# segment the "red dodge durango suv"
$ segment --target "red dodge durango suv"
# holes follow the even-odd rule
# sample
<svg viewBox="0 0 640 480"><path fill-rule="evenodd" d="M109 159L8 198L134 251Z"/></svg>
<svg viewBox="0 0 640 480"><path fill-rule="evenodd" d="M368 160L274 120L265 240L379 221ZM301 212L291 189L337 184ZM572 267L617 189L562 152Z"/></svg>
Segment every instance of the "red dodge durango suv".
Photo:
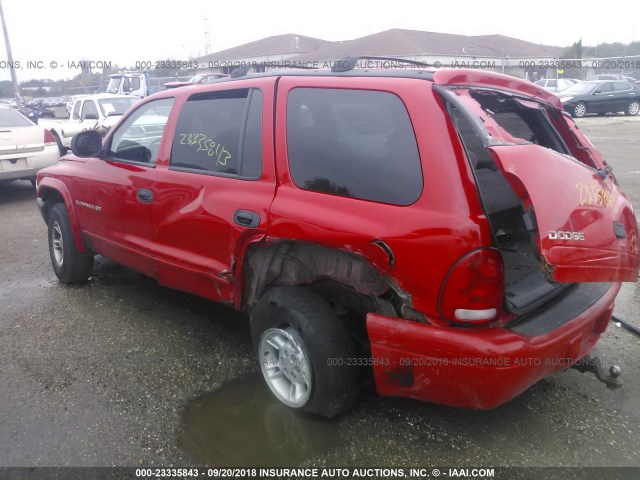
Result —
<svg viewBox="0 0 640 480"><path fill-rule="evenodd" d="M231 305L249 316L257 358L266 382L278 400L293 408L333 418L355 401L363 378L373 376L378 393L482 410L503 404L539 380L586 357L608 325L621 281L636 281L639 269L638 230L633 209L604 159L565 112L558 98L521 79L477 70L358 69L352 57L327 70L236 73L213 84L169 90L151 96L132 107L103 140L93 131L75 136L72 153L37 175L37 202L48 227L50 256L56 274L64 284L87 281L97 253L156 279L161 284Z"/></svg>

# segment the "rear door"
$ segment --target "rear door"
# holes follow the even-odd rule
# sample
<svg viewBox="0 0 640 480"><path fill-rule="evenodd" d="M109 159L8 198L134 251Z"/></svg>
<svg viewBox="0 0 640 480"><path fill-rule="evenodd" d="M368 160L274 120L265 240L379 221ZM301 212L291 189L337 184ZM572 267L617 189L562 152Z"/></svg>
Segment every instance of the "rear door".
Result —
<svg viewBox="0 0 640 480"><path fill-rule="evenodd" d="M273 125L274 77L249 84L240 82L226 85L226 89L193 93L181 104L175 127L170 134L170 157L159 173L155 191L154 214L157 224L155 264L159 283L216 300L232 302L237 291L234 279L235 269L249 243L263 239L267 230L269 208L275 194L275 173L273 153Z"/></svg>
<svg viewBox="0 0 640 480"><path fill-rule="evenodd" d="M615 101L616 111L626 111L629 103L633 100L634 94L633 87L630 83L623 81L619 81L617 82L613 82L613 89Z"/></svg>
<svg viewBox="0 0 640 480"><path fill-rule="evenodd" d="M604 82L597 87L592 93L591 98L588 102L588 112L593 113L604 113L616 111L616 101L613 89L613 82Z"/></svg>
<svg viewBox="0 0 640 480"><path fill-rule="evenodd" d="M580 142L579 136L563 137L550 120L551 116L557 123L559 110L548 105L508 93L501 93L492 89L459 88L443 92L445 97L463 111L477 131L491 157L523 204L531 230L536 232L538 252L541 258L541 266L550 281L565 282L636 281L640 264L637 223L630 203L608 172L573 157L567 142ZM591 144L580 147L591 149Z"/></svg>

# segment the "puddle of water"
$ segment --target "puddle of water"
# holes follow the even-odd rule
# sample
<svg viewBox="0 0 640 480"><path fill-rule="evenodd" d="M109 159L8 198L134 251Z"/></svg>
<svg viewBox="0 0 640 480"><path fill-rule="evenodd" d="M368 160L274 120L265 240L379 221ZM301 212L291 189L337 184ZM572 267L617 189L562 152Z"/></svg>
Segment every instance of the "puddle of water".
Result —
<svg viewBox="0 0 640 480"><path fill-rule="evenodd" d="M295 412L283 405L274 398L260 375L252 375L223 386L221 390L197 398L186 407L182 419L182 430L179 436L183 452L199 465L220 466L248 466L263 467L289 465L297 465L306 460L331 449L340 447L339 422L332 421Z"/></svg>

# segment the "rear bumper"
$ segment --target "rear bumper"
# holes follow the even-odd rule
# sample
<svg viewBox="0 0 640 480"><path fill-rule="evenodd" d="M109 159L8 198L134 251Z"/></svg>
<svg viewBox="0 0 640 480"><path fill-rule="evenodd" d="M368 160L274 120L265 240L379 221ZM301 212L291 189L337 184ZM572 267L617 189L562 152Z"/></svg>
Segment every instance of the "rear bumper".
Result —
<svg viewBox="0 0 640 480"><path fill-rule="evenodd" d="M370 338L376 387L380 395L402 396L454 406L477 409L494 408L510 400L541 379L570 366L590 352L608 325L613 309L613 303L621 285L615 282L599 299L566 323L541 336L527 336L506 328L493 327L483 328L466 328L440 327L374 314L367 315L367 329Z"/></svg>
<svg viewBox="0 0 640 480"><path fill-rule="evenodd" d="M34 178L39 170L57 163L60 157L59 151L57 146L47 147L38 152L30 152L24 156L6 155L0 155L0 180L10 180Z"/></svg>

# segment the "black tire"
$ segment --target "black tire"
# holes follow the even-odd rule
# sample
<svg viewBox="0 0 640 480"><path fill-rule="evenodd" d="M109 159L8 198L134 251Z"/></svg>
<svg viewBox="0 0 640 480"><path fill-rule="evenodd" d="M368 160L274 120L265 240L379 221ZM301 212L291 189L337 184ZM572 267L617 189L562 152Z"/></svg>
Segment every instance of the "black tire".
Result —
<svg viewBox="0 0 640 480"><path fill-rule="evenodd" d="M359 369L348 361L356 357L354 345L345 327L327 302L307 288L295 286L282 286L270 289L262 296L251 313L251 327L253 340L265 381L278 400L294 409L326 417L332 418L348 409L356 400L359 390ZM279 395L273 381L267 378L266 352L261 356L261 346L266 345L268 338L274 332L280 332L294 340L294 346L300 346L302 358L309 363L308 396L300 405L294 398L295 405L290 404ZM286 368L278 367L278 377L293 384L294 380L285 372ZM292 349L290 358L294 358Z"/></svg>
<svg viewBox="0 0 640 480"><path fill-rule="evenodd" d="M572 116L576 118L581 118L585 116L588 111L588 110L587 106L585 102L578 102L574 107L573 109Z"/></svg>
<svg viewBox="0 0 640 480"><path fill-rule="evenodd" d="M640 110L640 102L637 100L633 100L628 104L626 109L625 111L625 115L630 116L634 116L638 114Z"/></svg>
<svg viewBox="0 0 640 480"><path fill-rule="evenodd" d="M55 274L63 284L71 284L85 282L89 277L92 271L93 267L94 256L90 254L83 254L79 252L76 245L67 211L63 203L56 203L49 213L48 226L48 235L49 251L52 264Z"/></svg>
<svg viewBox="0 0 640 480"><path fill-rule="evenodd" d="M53 135L56 141L60 153L60 157L68 153L68 151L67 147L64 147L58 134L54 130L50 130Z"/></svg>

